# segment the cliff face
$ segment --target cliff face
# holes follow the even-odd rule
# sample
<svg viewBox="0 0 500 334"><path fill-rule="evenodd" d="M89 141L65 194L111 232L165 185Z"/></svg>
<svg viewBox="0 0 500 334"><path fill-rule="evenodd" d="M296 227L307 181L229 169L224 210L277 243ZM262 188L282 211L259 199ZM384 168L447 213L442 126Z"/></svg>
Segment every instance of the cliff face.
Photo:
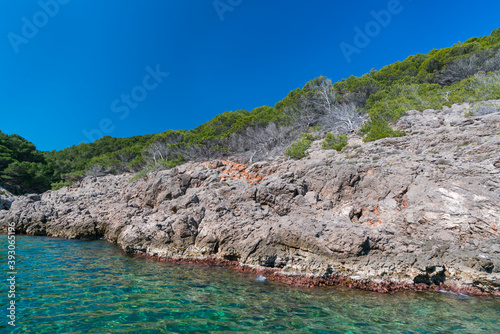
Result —
<svg viewBox="0 0 500 334"><path fill-rule="evenodd" d="M319 150L319 142L315 142L308 157L297 161L261 162L248 167L225 161L186 164L174 169L149 174L147 178L130 183L131 174L85 179L76 187L47 192L40 196L18 197L11 206L0 211L0 228L5 232L9 223L14 223L18 233L76 238L104 238L119 245L127 252L169 258L202 259L214 258L235 261L256 268L274 268L282 274L311 275L318 277L347 277L351 280L378 282L388 281L406 284L455 284L459 287L473 287L497 295L500 291L500 112L468 117L469 104L439 110L411 111L397 123L397 128L406 131L406 137L385 139L364 144L359 137L350 137L348 146L341 152Z"/></svg>

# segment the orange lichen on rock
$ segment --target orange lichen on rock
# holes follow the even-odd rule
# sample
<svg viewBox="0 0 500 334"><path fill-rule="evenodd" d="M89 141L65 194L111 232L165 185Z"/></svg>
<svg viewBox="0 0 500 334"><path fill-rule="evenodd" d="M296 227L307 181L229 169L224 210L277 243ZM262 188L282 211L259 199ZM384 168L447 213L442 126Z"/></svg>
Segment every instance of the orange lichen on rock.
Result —
<svg viewBox="0 0 500 334"><path fill-rule="evenodd" d="M224 174L221 178L221 181L240 179L245 179L249 184L256 183L260 183L265 176L255 173L249 172L246 164L237 163L229 160L225 160L217 163L218 169Z"/></svg>
<svg viewBox="0 0 500 334"><path fill-rule="evenodd" d="M500 235L499 231L498 233L498 228L494 222L491 223L491 228L490 232L495 235Z"/></svg>
<svg viewBox="0 0 500 334"><path fill-rule="evenodd" d="M384 223L381 220L377 222L374 222L370 220L367 221L361 224L368 224L372 226L382 225Z"/></svg>

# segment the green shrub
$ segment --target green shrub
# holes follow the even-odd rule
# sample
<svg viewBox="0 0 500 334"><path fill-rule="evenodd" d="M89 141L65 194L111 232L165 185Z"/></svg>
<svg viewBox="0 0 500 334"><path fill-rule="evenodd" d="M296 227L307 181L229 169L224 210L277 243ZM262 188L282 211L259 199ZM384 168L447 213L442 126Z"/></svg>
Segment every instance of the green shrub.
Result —
<svg viewBox="0 0 500 334"><path fill-rule="evenodd" d="M341 151L346 145L347 147L347 139L348 139L346 135L338 135L338 136L331 134L333 133L328 132L325 139L322 144L321 148L324 150L328 150L333 149L339 151Z"/></svg>
<svg viewBox="0 0 500 334"><path fill-rule="evenodd" d="M302 139L303 139L307 140L311 142L317 139L317 137L310 133L305 133L302 135Z"/></svg>
<svg viewBox="0 0 500 334"><path fill-rule="evenodd" d="M56 182L51 184L51 190L55 191L67 186L70 186L70 182L68 181L59 181L61 182Z"/></svg>
<svg viewBox="0 0 500 334"><path fill-rule="evenodd" d="M184 161L180 158L178 158L174 160L160 160L158 163L160 166L166 169L170 169L182 164Z"/></svg>
<svg viewBox="0 0 500 334"><path fill-rule="evenodd" d="M311 143L315 138L312 134L306 133L304 133L301 138L301 139L293 143L286 151L286 155L292 158L296 159L300 159L306 157L308 154L307 150L311 147Z"/></svg>
<svg viewBox="0 0 500 334"><path fill-rule="evenodd" d="M361 130L366 135L363 139L364 142L369 142L388 137L400 137L405 135L404 131L396 130L392 129L387 121L383 119L379 118L375 118L368 121L364 124Z"/></svg>
<svg viewBox="0 0 500 334"><path fill-rule="evenodd" d="M317 126L313 126L309 129L309 133L313 133L311 134L318 133L322 128L322 126L320 125L315 125Z"/></svg>

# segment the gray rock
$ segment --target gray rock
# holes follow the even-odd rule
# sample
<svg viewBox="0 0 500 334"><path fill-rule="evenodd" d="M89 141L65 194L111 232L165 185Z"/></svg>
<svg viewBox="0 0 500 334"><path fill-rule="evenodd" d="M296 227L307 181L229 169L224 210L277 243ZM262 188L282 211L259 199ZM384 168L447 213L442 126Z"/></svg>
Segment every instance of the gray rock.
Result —
<svg viewBox="0 0 500 334"><path fill-rule="evenodd" d="M15 197L14 195L5 189L0 186L0 210L9 210L13 201L14 201Z"/></svg>
<svg viewBox="0 0 500 334"><path fill-rule="evenodd" d="M255 163L246 170L263 176L261 184L249 184L245 179L221 180L221 162L189 163L171 170L151 172L147 177L130 183L131 174L85 178L78 187L47 192L40 196L0 196L0 230L5 232L9 223L14 222L18 233L87 239L104 238L119 245L127 252L179 258L196 258L213 257L236 261L246 265L277 268L286 274L332 275L353 276L374 281L387 280L409 283L432 283L448 282L485 289L498 289L500 280L500 194L498 176L500 144L500 119L496 113L475 117L472 122L463 115L468 103L440 111L410 112L397 123L403 128L411 127L406 136L364 143L356 137L349 141L352 145L341 152L313 149L308 158L296 161L272 161Z"/></svg>

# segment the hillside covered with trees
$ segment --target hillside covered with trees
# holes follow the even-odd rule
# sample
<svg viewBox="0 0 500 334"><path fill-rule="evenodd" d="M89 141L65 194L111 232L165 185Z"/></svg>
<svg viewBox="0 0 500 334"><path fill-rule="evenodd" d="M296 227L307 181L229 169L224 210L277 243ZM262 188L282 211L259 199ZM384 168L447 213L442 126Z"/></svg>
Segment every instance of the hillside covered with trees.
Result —
<svg viewBox="0 0 500 334"><path fill-rule="evenodd" d="M306 150L313 139L326 138L323 148L341 149L348 133L361 133L364 141L372 141L386 137L403 136L403 132L393 130L390 125L408 110L438 109L454 103L471 102L500 98L500 29L496 29L490 36L473 38L445 49L433 50L427 54L417 54L378 70L373 70L360 77L353 76L334 83L324 77L319 77L292 91L284 99L273 106L262 106L251 111L241 110L225 112L192 130L166 131L158 134L123 138L104 137L92 143L73 146L60 151L42 152L36 150L35 145L17 135L7 135L0 132L0 184L17 193L32 192L41 192L51 188L55 189L79 180L86 175L101 175L109 173L135 172L140 176L153 169L169 168L187 161L230 157L250 163L260 160L286 155L291 158L301 158L308 154Z"/></svg>

